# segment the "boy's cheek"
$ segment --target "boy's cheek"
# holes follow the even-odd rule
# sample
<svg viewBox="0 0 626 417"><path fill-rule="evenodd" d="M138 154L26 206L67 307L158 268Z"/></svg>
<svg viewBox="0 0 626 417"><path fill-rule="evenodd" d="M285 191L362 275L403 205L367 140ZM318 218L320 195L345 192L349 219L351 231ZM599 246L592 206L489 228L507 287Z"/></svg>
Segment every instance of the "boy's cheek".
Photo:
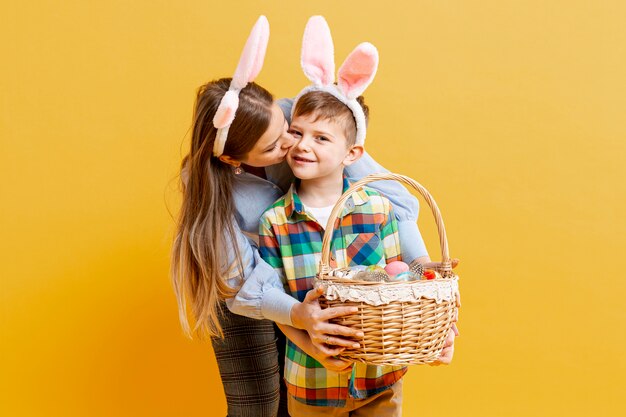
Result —
<svg viewBox="0 0 626 417"><path fill-rule="evenodd" d="M289 165L291 166L293 161L292 156L294 151L294 147L291 147L288 151L285 157Z"/></svg>
<svg viewBox="0 0 626 417"><path fill-rule="evenodd" d="M293 146L287 153L285 157L285 159L292 170L294 169L294 162L292 158L293 152Z"/></svg>

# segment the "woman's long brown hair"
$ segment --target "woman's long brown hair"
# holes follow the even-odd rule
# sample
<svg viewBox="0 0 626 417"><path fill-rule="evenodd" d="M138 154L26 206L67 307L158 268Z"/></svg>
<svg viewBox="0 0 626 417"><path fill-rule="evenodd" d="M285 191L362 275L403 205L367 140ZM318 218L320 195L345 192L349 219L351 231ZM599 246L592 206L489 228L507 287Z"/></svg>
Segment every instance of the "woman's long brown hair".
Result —
<svg viewBox="0 0 626 417"><path fill-rule="evenodd" d="M237 290L228 286L225 279L231 276L242 276L243 267L237 241L232 192L233 182L233 167L222 162L212 154L217 129L213 125L213 118L221 99L230 87L230 77L210 82L199 88L195 103L190 152L182 160L181 171L182 202L171 255L171 277L179 308L179 317L184 333L190 337L194 334L217 336L223 336L219 318L223 299L234 296ZM270 93L252 82L240 92L237 112L228 134L224 154L236 160L243 160L270 125L273 98ZM190 323L189 314L194 322L193 329Z"/></svg>

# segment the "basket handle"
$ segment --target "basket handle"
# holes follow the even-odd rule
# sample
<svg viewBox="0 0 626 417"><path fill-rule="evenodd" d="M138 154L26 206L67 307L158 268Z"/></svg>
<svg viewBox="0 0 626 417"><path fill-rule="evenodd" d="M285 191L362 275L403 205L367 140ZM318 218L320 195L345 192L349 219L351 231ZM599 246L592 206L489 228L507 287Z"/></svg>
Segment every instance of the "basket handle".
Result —
<svg viewBox="0 0 626 417"><path fill-rule="evenodd" d="M357 189L368 183L381 180L395 180L407 186L413 187L422 195L431 209L437 225L442 257L442 274L446 276L452 273L451 261L450 261L447 237L443 220L439 209L435 201L429 192L420 184L409 177L403 175L391 173L378 173L369 175L354 183L350 187L339 199L333 208L329 217L322 242L322 257L320 263L320 275L330 273L330 242L334 232L334 224L346 201Z"/></svg>

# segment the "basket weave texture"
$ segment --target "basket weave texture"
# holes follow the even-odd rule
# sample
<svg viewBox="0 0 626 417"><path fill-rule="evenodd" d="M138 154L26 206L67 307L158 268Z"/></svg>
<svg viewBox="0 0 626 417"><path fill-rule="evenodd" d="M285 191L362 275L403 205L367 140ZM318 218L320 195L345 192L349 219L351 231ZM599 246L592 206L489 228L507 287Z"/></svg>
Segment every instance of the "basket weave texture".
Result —
<svg viewBox="0 0 626 417"><path fill-rule="evenodd" d="M353 184L342 196L331 211L322 243L322 256L316 285L325 285L325 294L320 297L320 305L324 308L347 306L358 306L358 312L330 320L335 323L363 331L364 336L354 340L360 343L360 348L346 348L338 357L342 359L378 365L414 365L434 362L440 354L457 313L458 289L458 277L452 271L445 228L439 209L429 192L413 179L399 174L383 173L370 175ZM425 199L431 209L437 224L442 256L440 279L405 282L370 282L340 277L350 268L330 269L330 242L333 235L335 221L350 195L364 185L379 180L395 180L416 189Z"/></svg>

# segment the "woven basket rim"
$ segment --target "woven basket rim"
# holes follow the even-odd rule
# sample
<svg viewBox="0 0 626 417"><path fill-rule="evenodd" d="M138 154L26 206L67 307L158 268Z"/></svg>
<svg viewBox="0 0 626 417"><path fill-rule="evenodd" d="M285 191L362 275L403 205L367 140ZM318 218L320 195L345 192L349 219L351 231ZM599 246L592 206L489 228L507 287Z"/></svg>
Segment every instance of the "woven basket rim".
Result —
<svg viewBox="0 0 626 417"><path fill-rule="evenodd" d="M349 278L337 277L325 275L316 277L317 282L328 281L335 283L351 285L372 286L382 285L387 286L404 285L408 284L417 285L423 285L427 283L458 280L459 276L455 274L445 277L428 280L400 281L366 281Z"/></svg>

